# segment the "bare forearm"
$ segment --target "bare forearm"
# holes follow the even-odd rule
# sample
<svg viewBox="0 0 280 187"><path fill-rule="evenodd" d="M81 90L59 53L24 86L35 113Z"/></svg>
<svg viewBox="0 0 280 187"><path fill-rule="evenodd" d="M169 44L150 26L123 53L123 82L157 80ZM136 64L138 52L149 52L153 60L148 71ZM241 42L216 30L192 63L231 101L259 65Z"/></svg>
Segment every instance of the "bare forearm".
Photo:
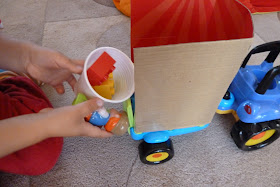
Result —
<svg viewBox="0 0 280 187"><path fill-rule="evenodd" d="M1 34L0 35L0 69L12 70L13 71L20 73L22 72L25 73L24 60L25 59L27 58L28 48L29 44L24 42L11 39Z"/></svg>
<svg viewBox="0 0 280 187"><path fill-rule="evenodd" d="M98 127L92 125L84 120L84 117L91 113L103 107L103 102L99 99L95 98L73 106L68 106L55 109L46 108L37 113L24 115L6 119L0 121L0 158L11 153L29 146L37 143L47 138L56 137L86 136L93 137L103 138L112 136L112 133L107 132L103 130Z"/></svg>
<svg viewBox="0 0 280 187"><path fill-rule="evenodd" d="M37 143L47 138L48 134L46 133L48 132L40 122L41 121L37 120L36 114L27 114L29 115L25 115L11 118L3 120L0 121L0 158L7 155L11 153L32 145Z"/></svg>

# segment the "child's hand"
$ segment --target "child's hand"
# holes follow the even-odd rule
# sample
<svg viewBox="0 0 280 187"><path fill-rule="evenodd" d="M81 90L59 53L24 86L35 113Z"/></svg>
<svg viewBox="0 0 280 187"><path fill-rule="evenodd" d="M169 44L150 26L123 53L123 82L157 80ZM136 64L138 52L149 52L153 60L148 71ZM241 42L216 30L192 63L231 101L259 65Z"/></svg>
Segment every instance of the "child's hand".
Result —
<svg viewBox="0 0 280 187"><path fill-rule="evenodd" d="M103 102L99 99L95 98L73 106L68 106L55 109L51 109L49 108L41 110L37 115L41 118L42 123L47 129L48 137L58 137L81 136L85 136L101 138L111 137L113 134L104 130L103 130L98 127L92 125L84 120L84 117L96 110L103 107Z"/></svg>
<svg viewBox="0 0 280 187"><path fill-rule="evenodd" d="M84 61L80 60L73 60L68 58L62 54L53 50L46 48L38 46L34 44L22 41L14 40L8 38L0 33L0 68L13 71L17 73L25 73L29 74L33 78L43 82L49 84L55 88L58 93L64 93L64 87L62 83L65 81L69 83L73 88L76 82L76 80L73 75L73 73L81 73L83 67Z"/></svg>
<svg viewBox="0 0 280 187"><path fill-rule="evenodd" d="M5 119L0 121L0 158L11 153L42 141L48 138L53 137L85 136L101 138L111 137L113 134L97 127L92 125L84 120L84 117L93 111L98 109L103 106L103 102L99 99L95 98L82 103L78 104L74 106L69 106L56 109L44 109L38 113L22 115Z"/></svg>
<svg viewBox="0 0 280 187"><path fill-rule="evenodd" d="M23 61L25 68L26 72L33 78L48 84L54 87L59 94L64 93L64 87L62 83L66 80L71 86L73 89L76 82L76 80L72 73L80 74L83 69L84 60L73 60L68 58L62 54L56 51L46 48L31 44L26 45L27 49Z"/></svg>

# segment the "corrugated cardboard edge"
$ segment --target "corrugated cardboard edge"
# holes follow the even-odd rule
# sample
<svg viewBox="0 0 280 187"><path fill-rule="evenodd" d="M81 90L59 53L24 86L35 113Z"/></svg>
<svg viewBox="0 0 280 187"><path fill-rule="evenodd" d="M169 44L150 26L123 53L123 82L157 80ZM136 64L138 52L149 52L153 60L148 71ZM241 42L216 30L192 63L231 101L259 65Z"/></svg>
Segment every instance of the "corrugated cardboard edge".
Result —
<svg viewBox="0 0 280 187"><path fill-rule="evenodd" d="M180 44L151 47L134 48L135 76L135 132L146 132L176 129L202 125L210 123L219 103L238 70L252 43L252 38L247 39L225 40L219 41L203 42Z"/></svg>

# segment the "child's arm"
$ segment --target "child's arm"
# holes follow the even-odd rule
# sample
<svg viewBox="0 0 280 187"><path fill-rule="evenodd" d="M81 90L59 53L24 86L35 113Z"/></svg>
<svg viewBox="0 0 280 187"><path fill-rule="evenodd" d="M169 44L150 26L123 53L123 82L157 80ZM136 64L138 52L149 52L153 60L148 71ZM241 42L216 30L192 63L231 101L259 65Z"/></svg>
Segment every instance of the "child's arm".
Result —
<svg viewBox="0 0 280 187"><path fill-rule="evenodd" d="M73 88L76 82L76 80L72 73L81 73L83 68L84 60L76 60L70 59L62 54L56 51L27 42L19 41L10 39L1 34L0 35L0 69L4 69L14 71L18 73L26 73L35 79L51 85L56 89L58 93L64 93L64 87L62 83L65 81L69 83Z"/></svg>
<svg viewBox="0 0 280 187"><path fill-rule="evenodd" d="M84 120L84 117L103 106L103 102L96 98L79 104L74 106L69 106L56 109L44 109L40 112L36 114L29 114L11 118L0 121L0 158L11 153L29 146L39 142L47 138L52 137L86 136L93 137L103 138L112 136L112 133L110 133L97 127L92 125Z"/></svg>

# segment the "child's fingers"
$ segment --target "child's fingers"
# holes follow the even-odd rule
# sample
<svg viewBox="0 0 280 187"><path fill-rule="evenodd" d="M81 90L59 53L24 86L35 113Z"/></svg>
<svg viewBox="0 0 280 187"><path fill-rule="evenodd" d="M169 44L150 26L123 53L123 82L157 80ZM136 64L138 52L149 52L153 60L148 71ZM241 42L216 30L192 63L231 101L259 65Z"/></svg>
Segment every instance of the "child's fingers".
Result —
<svg viewBox="0 0 280 187"><path fill-rule="evenodd" d="M71 75L68 79L67 81L68 83L72 88L73 91L74 89L74 87L77 81L73 75Z"/></svg>
<svg viewBox="0 0 280 187"><path fill-rule="evenodd" d="M81 103L77 105L76 104L77 110L81 115L85 117L86 116L100 108L103 107L104 103L101 99L97 98L92 98L94 99L91 99L87 101Z"/></svg>
<svg viewBox="0 0 280 187"><path fill-rule="evenodd" d="M69 59L65 56L61 56L61 58L56 60L59 61L59 65L63 68L68 69L70 72L80 74L82 72L83 68L84 67L78 64L75 63L77 62ZM78 63L81 63L79 60Z"/></svg>
<svg viewBox="0 0 280 187"><path fill-rule="evenodd" d="M52 108L45 108L41 110L40 109L39 113L45 113L50 111L54 109Z"/></svg>
<svg viewBox="0 0 280 187"><path fill-rule="evenodd" d="M115 109L112 108L110 111L111 118L112 117L120 118L120 116L119 112Z"/></svg>
<svg viewBox="0 0 280 187"><path fill-rule="evenodd" d="M71 59L71 61L75 64L80 66L83 67L85 62L84 60L77 60Z"/></svg>
<svg viewBox="0 0 280 187"><path fill-rule="evenodd" d="M85 61L83 60L75 60L71 59L72 64L74 64L75 65L75 69L77 70L73 71L73 72L77 74L81 74L82 73Z"/></svg>
<svg viewBox="0 0 280 187"><path fill-rule="evenodd" d="M93 126L92 124L85 122L85 125L83 130L85 131L81 133L83 134L83 136L93 137L98 138L108 138L112 136L113 136L113 134L104 130L103 130L96 126Z"/></svg>
<svg viewBox="0 0 280 187"><path fill-rule="evenodd" d="M53 86L56 90L58 94L63 94L65 90L64 91L64 87L63 84L58 84L60 85Z"/></svg>

